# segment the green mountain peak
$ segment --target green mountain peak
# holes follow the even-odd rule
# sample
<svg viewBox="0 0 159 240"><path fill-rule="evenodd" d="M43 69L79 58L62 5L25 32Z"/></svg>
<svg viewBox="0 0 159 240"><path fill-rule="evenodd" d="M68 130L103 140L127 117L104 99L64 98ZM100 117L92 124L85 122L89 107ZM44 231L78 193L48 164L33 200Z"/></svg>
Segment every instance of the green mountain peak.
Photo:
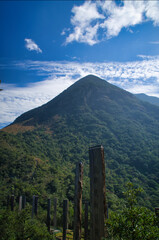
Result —
<svg viewBox="0 0 159 240"><path fill-rule="evenodd" d="M73 200L74 172L76 162L83 162L85 167L84 194L85 199L89 199L89 181L88 177L89 169L88 150L90 146L102 144L105 150L106 168L106 182L108 197L108 203L111 209L116 209L122 201L124 188L126 182L132 182L137 186L144 187L145 193L140 200L140 205L145 205L151 208L157 206L159 195L159 153L159 107L149 104L138 99L132 94L109 83L93 75L88 75L75 83L52 100L42 106L27 112L18 117L11 125L5 128L0 131L0 157L2 169L1 173L2 185L6 187L5 195L10 187L14 186L16 192L20 194L21 188L30 196L33 191L30 186L41 195L45 195L49 194L56 195L62 200L67 197L69 200Z"/></svg>
<svg viewBox="0 0 159 240"><path fill-rule="evenodd" d="M47 103L42 106L27 112L23 114L14 121L14 123L20 123L24 122L30 125L31 124L35 125L38 124L47 124L51 119L55 115L59 115L79 113L86 111L90 111L102 109L107 111L111 111L111 106L113 109L116 105L117 110L121 108L121 103L124 107L124 105L128 105L132 108L132 104L137 104L137 99L131 94L97 77L93 75L89 75L76 82L56 97Z"/></svg>

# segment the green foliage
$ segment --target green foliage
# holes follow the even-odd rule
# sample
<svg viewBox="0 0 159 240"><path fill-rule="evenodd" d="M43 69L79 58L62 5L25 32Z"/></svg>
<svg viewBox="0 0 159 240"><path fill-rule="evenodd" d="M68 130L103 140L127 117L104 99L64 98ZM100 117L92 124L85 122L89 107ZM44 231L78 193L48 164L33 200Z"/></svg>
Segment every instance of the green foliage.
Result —
<svg viewBox="0 0 159 240"><path fill-rule="evenodd" d="M31 219L31 217L29 212L26 208L26 210L22 210L21 212L13 212L6 210L2 210L0 213L0 239L3 240L39 240L43 239L45 240L49 240L53 239L53 236L49 234L46 225L43 223L38 219Z"/></svg>
<svg viewBox="0 0 159 240"><path fill-rule="evenodd" d="M149 210L146 208L137 206L137 197L140 192L141 194L141 189L139 188L134 188L133 184L129 183L127 186L128 188L126 192L125 193L127 205L127 207L125 207L118 213L111 213L111 215L106 224L107 230L107 235L108 233L107 239L111 240L142 240L140 239L149 240L155 240L159 239L159 235L158 220L154 213Z"/></svg>
<svg viewBox="0 0 159 240"><path fill-rule="evenodd" d="M133 208L134 205L137 204L137 196L143 191L140 187L138 188L134 188L132 183L128 183L126 187L127 187L127 191L125 193L124 191L124 196L126 197L128 208L131 208L129 209Z"/></svg>

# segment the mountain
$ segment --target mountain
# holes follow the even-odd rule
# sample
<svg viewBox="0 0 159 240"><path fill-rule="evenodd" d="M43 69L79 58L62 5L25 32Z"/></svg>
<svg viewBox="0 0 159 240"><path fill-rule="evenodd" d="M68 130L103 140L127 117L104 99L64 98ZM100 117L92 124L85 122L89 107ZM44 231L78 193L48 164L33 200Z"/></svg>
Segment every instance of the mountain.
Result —
<svg viewBox="0 0 159 240"><path fill-rule="evenodd" d="M139 99L143 101L148 102L151 104L153 104L157 106L159 106L159 98L151 96L149 96L145 94L141 93L142 94L135 94L135 96Z"/></svg>
<svg viewBox="0 0 159 240"><path fill-rule="evenodd" d="M158 205L159 191L159 107L149 104L138 99L132 94L113 85L93 75L88 75L75 83L59 95L47 103L39 107L25 113L20 116L10 125L0 131L0 151L1 173L1 184L0 191L2 194L2 201L4 202L8 193L13 193L17 196L21 194L27 195L27 199L32 199L32 194L37 194L41 196L58 196L60 203L66 197L72 201L74 196L74 188L75 166L76 162L81 161L84 163L84 182L83 191L84 199L89 199L89 167L88 150L90 146L102 144L105 150L107 198L110 209L115 210L120 208L124 202L123 197L123 193L126 183L132 181L136 186L140 186L145 190L140 198L140 204L148 207L152 209ZM43 207L43 199L41 203Z"/></svg>

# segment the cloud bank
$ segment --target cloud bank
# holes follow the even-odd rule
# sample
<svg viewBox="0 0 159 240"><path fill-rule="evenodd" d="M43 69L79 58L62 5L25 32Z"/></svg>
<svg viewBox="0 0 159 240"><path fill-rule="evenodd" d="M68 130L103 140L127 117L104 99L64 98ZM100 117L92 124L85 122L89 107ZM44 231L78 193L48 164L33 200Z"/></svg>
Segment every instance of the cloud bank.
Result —
<svg viewBox="0 0 159 240"><path fill-rule="evenodd" d="M32 83L25 87L21 88L14 85L7 85L1 84L4 90L0 92L0 100L1 104L0 113L0 127L3 127L15 120L19 115L31 109L39 106L47 102L81 78L89 74L94 74L121 88L133 93L144 93L148 95L159 97L159 56L156 57L140 55L138 61L130 62L105 62L101 63L97 62L96 63L86 62L82 63L74 62L65 62L43 61L31 61L15 62L10 65L10 67L22 70L33 71L37 75L41 76L43 81Z"/></svg>
<svg viewBox="0 0 159 240"><path fill-rule="evenodd" d="M91 45L93 45L103 40L118 36L122 28L129 28L142 23L146 21L152 21L154 26L159 26L159 1L145 0L139 0L141 1L135 0L131 1L124 0L117 3L113 0L105 1L100 0L96 1L85 1L82 5L78 6L74 6L72 9L72 13L71 22L72 28L63 31L62 35L67 34L65 44L68 44L74 41L81 43L85 43ZM130 29L131 33L133 31Z"/></svg>
<svg viewBox="0 0 159 240"><path fill-rule="evenodd" d="M42 51L36 43L31 39L24 38L26 39L24 41L26 42L25 47L30 51L36 51L38 53L42 53Z"/></svg>

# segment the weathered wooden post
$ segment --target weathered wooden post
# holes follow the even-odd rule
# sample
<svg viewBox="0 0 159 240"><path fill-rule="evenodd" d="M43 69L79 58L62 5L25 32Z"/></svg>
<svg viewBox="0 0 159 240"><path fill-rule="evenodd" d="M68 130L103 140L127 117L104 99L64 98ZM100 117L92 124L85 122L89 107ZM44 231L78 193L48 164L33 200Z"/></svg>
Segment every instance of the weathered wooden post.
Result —
<svg viewBox="0 0 159 240"><path fill-rule="evenodd" d="M22 198L22 209L24 209L26 204L26 196L23 195Z"/></svg>
<svg viewBox="0 0 159 240"><path fill-rule="evenodd" d="M84 239L87 240L88 240L88 204L89 204L87 200L85 203L85 221L84 226L85 224L85 230Z"/></svg>
<svg viewBox="0 0 159 240"><path fill-rule="evenodd" d="M155 209L155 213L158 218L159 216L159 207L156 207Z"/></svg>
<svg viewBox="0 0 159 240"><path fill-rule="evenodd" d="M10 207L10 196L8 194L7 199L7 209L11 208Z"/></svg>
<svg viewBox="0 0 159 240"><path fill-rule="evenodd" d="M19 211L23 210L22 209L22 196L20 196L19 199Z"/></svg>
<svg viewBox="0 0 159 240"><path fill-rule="evenodd" d="M37 216L38 210L38 196L35 196L35 207L34 210L35 208L34 214L35 212L35 216Z"/></svg>
<svg viewBox="0 0 159 240"><path fill-rule="evenodd" d="M105 178L105 171L104 154L104 150L103 146L97 146L89 148L90 169L90 239L93 240L101 240L103 236L104 238L105 236L105 232L104 225L106 217L106 198L105 193L106 195Z"/></svg>
<svg viewBox="0 0 159 240"><path fill-rule="evenodd" d="M57 218L56 220L57 212L57 198L54 198L54 210L53 223L53 224L55 230L57 226Z"/></svg>
<svg viewBox="0 0 159 240"><path fill-rule="evenodd" d="M11 195L11 211L14 211L14 195Z"/></svg>
<svg viewBox="0 0 159 240"><path fill-rule="evenodd" d="M47 212L47 225L49 233L50 231L50 227L51 219L50 215L51 205L51 201L52 200L48 199Z"/></svg>
<svg viewBox="0 0 159 240"><path fill-rule="evenodd" d="M107 220L109 217L109 208L107 204Z"/></svg>
<svg viewBox="0 0 159 240"><path fill-rule="evenodd" d="M83 179L83 165L80 161L80 163L77 163L76 168L75 186L75 192L74 209L74 230L73 239L75 240L79 240L81 239L81 235L82 217L82 197Z"/></svg>
<svg viewBox="0 0 159 240"><path fill-rule="evenodd" d="M35 209L35 194L33 197L32 210L32 219L34 217Z"/></svg>
<svg viewBox="0 0 159 240"><path fill-rule="evenodd" d="M63 240L66 240L66 234L67 228L68 214L68 200L64 200L63 203Z"/></svg>

